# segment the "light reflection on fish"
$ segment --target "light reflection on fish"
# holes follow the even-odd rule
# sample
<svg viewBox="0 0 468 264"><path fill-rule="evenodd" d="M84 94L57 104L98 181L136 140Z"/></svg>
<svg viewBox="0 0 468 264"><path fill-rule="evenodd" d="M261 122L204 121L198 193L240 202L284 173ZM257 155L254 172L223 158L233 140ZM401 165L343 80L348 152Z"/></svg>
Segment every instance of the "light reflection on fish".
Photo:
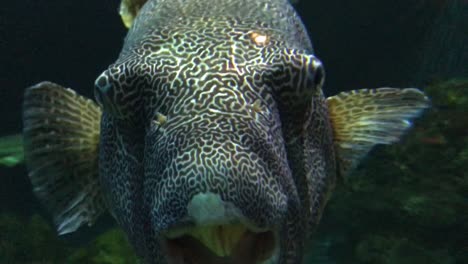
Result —
<svg viewBox="0 0 468 264"><path fill-rule="evenodd" d="M124 22L130 29L118 59L95 80L96 103L56 84L44 82L26 89L24 105L24 128L25 152L30 178L36 194L52 214L60 234L72 232L85 224L90 225L108 209L122 228L139 256L149 263L301 263L305 243L318 222L338 176L346 176L362 157L375 145L396 142L405 130L411 126L410 121L428 106L428 100L420 90L386 88L357 90L326 98L322 92L325 75L322 63L313 54L312 46L303 24L287 0L153 0L147 1L124 0L121 5L121 14Z"/></svg>

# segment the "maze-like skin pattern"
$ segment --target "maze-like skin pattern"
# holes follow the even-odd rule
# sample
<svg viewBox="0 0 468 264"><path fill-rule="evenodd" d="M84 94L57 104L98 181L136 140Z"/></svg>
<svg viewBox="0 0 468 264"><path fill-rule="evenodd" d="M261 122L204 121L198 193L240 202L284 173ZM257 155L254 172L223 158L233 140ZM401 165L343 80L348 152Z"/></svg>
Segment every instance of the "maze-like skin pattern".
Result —
<svg viewBox="0 0 468 264"><path fill-rule="evenodd" d="M166 263L160 237L169 228L191 223L187 216L187 205L193 196L201 192L218 193L224 201L234 204L241 212L248 224L262 229L279 228L281 253L279 263L299 263L306 231L320 214L323 194L327 192L334 175L330 128L321 88L324 76L320 61L313 56L310 42L297 15L286 0L267 1L205 0L173 1L149 1L142 9L126 39L121 55L96 81L96 98L103 107L100 153L100 176L109 207L140 255L149 263Z"/></svg>

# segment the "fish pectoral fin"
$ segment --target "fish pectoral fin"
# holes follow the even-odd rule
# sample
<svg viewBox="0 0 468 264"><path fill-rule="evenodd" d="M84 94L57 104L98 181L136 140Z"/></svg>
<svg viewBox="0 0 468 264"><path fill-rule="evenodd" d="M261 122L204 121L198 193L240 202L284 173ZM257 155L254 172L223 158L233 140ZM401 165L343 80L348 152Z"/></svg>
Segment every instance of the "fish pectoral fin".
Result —
<svg viewBox="0 0 468 264"><path fill-rule="evenodd" d="M34 192L45 207L51 212L59 234L66 234L74 231L84 224L91 225L105 210L105 205L98 178L98 150L101 110L94 102L77 94L72 90L50 82L43 82L29 88L25 91L23 108L23 130L25 158Z"/></svg>
<svg viewBox="0 0 468 264"><path fill-rule="evenodd" d="M327 98L328 108L334 135L334 141L337 157L337 163L341 177L346 177L363 157L377 144L390 144L398 141L404 132L412 125L411 120L421 114L424 109L429 107L429 100L424 93L417 89L411 88L402 89L392 88L380 88L378 89L363 89L346 92Z"/></svg>
<svg viewBox="0 0 468 264"><path fill-rule="evenodd" d="M142 6L148 1L146 0L122 0L120 5L119 12L119 13L124 24L126 28L130 28L134 20Z"/></svg>

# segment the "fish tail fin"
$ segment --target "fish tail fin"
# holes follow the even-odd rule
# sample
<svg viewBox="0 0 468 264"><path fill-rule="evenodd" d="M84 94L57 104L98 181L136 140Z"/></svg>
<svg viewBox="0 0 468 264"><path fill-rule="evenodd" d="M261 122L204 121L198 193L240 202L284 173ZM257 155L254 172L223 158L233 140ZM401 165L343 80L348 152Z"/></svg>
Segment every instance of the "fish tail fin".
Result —
<svg viewBox="0 0 468 264"><path fill-rule="evenodd" d="M0 138L0 166L4 166L11 167L21 164L24 160L23 139L21 133L16 135L12 135L3 137Z"/></svg>
<svg viewBox="0 0 468 264"><path fill-rule="evenodd" d="M339 175L343 177L347 176L364 156L377 144L390 144L398 141L405 131L412 126L411 120L420 115L424 109L429 107L429 100L424 93L417 89L411 88L402 89L392 88L381 88L377 89L363 89L346 92L327 98L329 113L333 129L336 154Z"/></svg>
<svg viewBox="0 0 468 264"><path fill-rule="evenodd" d="M52 215L59 234L66 234L74 231L84 224L92 225L100 214L106 210L98 178L98 150L101 110L94 102L77 94L72 90L50 82L43 82L29 88L25 91L23 109L23 130L25 158L34 192L45 207Z"/></svg>
<svg viewBox="0 0 468 264"><path fill-rule="evenodd" d="M119 13L124 24L126 28L130 28L135 18L142 7L147 1L148 0L122 0L120 5L119 12Z"/></svg>

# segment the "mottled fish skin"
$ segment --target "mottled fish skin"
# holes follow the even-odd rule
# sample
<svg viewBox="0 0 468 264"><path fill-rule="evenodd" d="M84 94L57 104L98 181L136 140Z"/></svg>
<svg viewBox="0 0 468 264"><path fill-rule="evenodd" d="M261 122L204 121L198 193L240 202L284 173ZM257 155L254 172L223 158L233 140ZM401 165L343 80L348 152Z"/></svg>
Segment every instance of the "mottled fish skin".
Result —
<svg viewBox="0 0 468 264"><path fill-rule="evenodd" d="M223 201L233 204L241 213L244 221L258 229L278 229L280 248L279 263L301 263L304 242L308 233L318 220L326 198L335 181L335 162L330 124L327 116L326 103L321 90L324 76L320 61L312 55L312 45L300 19L287 0L150 0L142 8L127 36L120 56L96 81L96 98L103 107L99 162L99 172L103 190L110 210L127 234L137 253L149 263L166 263L161 237L166 229L191 223L187 216L187 205L197 193L218 193Z"/></svg>

